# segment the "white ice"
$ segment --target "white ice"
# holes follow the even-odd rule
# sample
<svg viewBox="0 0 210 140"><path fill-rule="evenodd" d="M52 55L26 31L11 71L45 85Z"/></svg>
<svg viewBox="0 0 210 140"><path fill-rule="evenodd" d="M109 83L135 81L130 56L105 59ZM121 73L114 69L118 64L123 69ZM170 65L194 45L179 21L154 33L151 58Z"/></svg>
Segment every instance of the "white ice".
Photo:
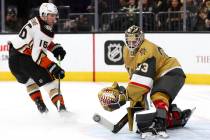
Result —
<svg viewBox="0 0 210 140"><path fill-rule="evenodd" d="M71 114L69 118L61 118L51 102L46 92L42 91L43 98L49 110L48 115L41 115L32 101L27 94L24 86L16 82L0 82L0 140L48 140L91 140L135 140L140 139L140 136L134 132L129 132L127 124L118 134L114 134L105 128L101 126L92 120L92 115L96 112L102 115L115 124L126 112L126 105L120 109L114 112L107 112L103 110L99 103L97 96L98 91L104 87L110 86L111 83L76 82L62 82L61 87L66 105ZM182 89L174 102L182 109L195 107L197 108L187 125L184 128L172 130L168 130L170 140L206 140L210 139L210 86L185 85ZM120 84L126 85L124 82Z"/></svg>

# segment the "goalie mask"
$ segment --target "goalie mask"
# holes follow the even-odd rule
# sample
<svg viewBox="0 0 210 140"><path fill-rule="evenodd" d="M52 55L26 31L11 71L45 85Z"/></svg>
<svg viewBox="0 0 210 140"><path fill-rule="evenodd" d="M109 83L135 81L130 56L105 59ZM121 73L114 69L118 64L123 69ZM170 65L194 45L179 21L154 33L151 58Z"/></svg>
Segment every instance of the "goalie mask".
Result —
<svg viewBox="0 0 210 140"><path fill-rule="evenodd" d="M137 26L134 25L130 27L125 31L125 36L126 44L127 44L126 46L128 47L130 54L131 58L132 56L133 58L136 53L140 45L143 43L144 39L144 34L141 28Z"/></svg>

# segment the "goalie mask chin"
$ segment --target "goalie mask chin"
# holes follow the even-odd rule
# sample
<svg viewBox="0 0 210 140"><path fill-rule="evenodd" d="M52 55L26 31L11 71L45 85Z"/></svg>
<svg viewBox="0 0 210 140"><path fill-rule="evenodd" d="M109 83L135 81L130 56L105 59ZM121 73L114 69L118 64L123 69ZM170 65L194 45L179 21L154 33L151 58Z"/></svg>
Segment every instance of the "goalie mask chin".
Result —
<svg viewBox="0 0 210 140"><path fill-rule="evenodd" d="M138 50L138 49L143 42L144 40L144 34L141 28L137 26L134 25L130 27L125 31L125 36L126 44L127 44L126 46L128 47L129 51L131 57L134 57L136 53Z"/></svg>

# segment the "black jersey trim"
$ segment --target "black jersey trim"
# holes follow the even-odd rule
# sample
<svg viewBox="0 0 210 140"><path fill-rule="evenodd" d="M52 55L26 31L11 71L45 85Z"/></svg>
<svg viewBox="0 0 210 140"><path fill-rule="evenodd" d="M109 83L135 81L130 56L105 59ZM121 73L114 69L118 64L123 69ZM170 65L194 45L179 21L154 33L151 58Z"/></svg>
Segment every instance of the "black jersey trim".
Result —
<svg viewBox="0 0 210 140"><path fill-rule="evenodd" d="M156 61L155 57L150 57L152 58L149 58L143 62L138 64L137 68L138 67L140 67L139 69L134 71L135 74L148 77L152 78L154 81L156 70L155 72L156 68ZM148 68L143 68L146 66ZM146 69L146 71L143 70Z"/></svg>
<svg viewBox="0 0 210 140"><path fill-rule="evenodd" d="M50 30L46 28L50 26L38 16L37 18L40 24L40 29L43 33L52 38L54 37L54 33L53 30Z"/></svg>

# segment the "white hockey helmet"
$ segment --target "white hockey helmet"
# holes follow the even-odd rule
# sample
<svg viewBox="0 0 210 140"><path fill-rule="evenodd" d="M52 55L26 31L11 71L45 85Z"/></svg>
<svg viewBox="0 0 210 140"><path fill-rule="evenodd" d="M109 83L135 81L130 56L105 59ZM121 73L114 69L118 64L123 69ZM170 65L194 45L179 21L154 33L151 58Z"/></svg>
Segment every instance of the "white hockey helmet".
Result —
<svg viewBox="0 0 210 140"><path fill-rule="evenodd" d="M42 3L39 9L39 15L42 16L47 16L49 14L54 14L58 16L58 10L56 6L52 3Z"/></svg>

